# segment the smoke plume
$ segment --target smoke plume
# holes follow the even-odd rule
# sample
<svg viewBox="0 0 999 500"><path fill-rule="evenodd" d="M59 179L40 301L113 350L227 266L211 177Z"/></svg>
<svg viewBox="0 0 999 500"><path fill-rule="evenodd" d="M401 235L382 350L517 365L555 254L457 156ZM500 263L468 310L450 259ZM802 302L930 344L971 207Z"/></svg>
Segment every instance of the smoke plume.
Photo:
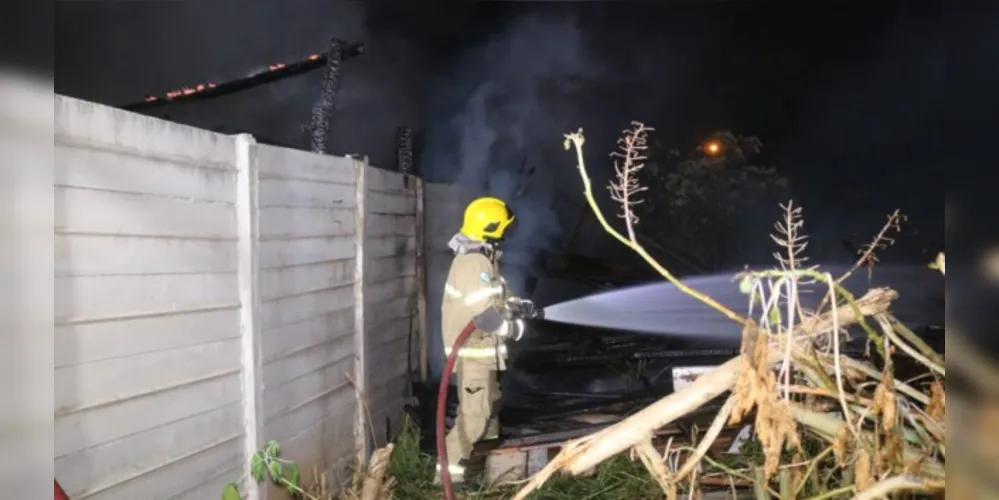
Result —
<svg viewBox="0 0 999 500"><path fill-rule="evenodd" d="M422 169L428 181L457 184L479 196L494 196L509 202L516 216L516 221L504 244L503 273L515 293L524 293L526 280L541 252L555 241L561 230L554 204L556 182L565 177L563 169L550 168L554 162L565 163L559 138L566 126L547 98L552 92L566 92L567 83L596 74L600 70L588 61L579 26L574 18L527 17L517 19L485 43L468 51L456 63L447 81L438 86L431 98L430 126L427 131L427 144Z"/></svg>

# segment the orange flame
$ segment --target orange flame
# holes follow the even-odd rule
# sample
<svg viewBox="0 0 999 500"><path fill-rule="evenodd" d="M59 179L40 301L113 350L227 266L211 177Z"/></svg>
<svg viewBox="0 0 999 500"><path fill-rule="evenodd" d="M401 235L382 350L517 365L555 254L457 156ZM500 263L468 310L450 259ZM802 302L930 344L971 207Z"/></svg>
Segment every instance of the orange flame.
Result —
<svg viewBox="0 0 999 500"><path fill-rule="evenodd" d="M162 98L168 100L182 96L191 95L209 89L216 88L218 84L211 82L201 83L193 87L185 87L166 92ZM274 63L267 66L270 71L280 70L286 67L286 63ZM319 60L322 56L318 54L310 54L307 59L314 61ZM160 97L150 95L145 98L145 102L158 101Z"/></svg>

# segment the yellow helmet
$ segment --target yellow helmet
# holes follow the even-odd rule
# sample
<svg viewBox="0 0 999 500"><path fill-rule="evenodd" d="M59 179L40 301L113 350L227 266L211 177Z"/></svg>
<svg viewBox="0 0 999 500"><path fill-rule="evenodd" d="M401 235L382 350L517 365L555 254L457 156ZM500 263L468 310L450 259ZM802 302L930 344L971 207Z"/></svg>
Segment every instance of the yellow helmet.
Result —
<svg viewBox="0 0 999 500"><path fill-rule="evenodd" d="M465 210L463 223L460 232L466 236L477 241L497 241L502 239L507 228L514 220L514 216L507 204L498 198L488 197L482 197L471 202Z"/></svg>

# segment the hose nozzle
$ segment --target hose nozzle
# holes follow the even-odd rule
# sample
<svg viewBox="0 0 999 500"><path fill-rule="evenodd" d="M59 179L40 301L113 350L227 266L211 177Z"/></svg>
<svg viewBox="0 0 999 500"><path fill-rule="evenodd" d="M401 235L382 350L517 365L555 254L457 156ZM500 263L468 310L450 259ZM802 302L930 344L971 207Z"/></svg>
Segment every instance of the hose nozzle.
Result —
<svg viewBox="0 0 999 500"><path fill-rule="evenodd" d="M530 319L542 320L545 316L545 312L543 308L539 307L534 307L532 313L529 318Z"/></svg>
<svg viewBox="0 0 999 500"><path fill-rule="evenodd" d="M508 310L513 317L520 318L525 320L544 319L544 313L543 309L535 305L532 301L518 298L509 298L506 302Z"/></svg>

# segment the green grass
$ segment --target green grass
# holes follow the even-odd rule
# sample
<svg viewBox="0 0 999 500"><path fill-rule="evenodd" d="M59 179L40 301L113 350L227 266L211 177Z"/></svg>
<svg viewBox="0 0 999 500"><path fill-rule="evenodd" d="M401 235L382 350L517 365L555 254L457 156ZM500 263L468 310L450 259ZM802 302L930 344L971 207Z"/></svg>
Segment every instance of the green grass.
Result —
<svg viewBox="0 0 999 500"><path fill-rule="evenodd" d="M664 498L662 491L640 462L633 462L624 457L618 457L600 465L593 476L582 478L554 476L540 489L530 496L530 500L639 500ZM405 421L396 440L387 473L397 481L392 491L397 500L439 500L441 496L440 486L434 484L434 458L422 453L419 447L420 439L419 430ZM499 500L512 497L517 488L500 488L487 491L483 486L471 493L458 494L459 498L470 500Z"/></svg>

